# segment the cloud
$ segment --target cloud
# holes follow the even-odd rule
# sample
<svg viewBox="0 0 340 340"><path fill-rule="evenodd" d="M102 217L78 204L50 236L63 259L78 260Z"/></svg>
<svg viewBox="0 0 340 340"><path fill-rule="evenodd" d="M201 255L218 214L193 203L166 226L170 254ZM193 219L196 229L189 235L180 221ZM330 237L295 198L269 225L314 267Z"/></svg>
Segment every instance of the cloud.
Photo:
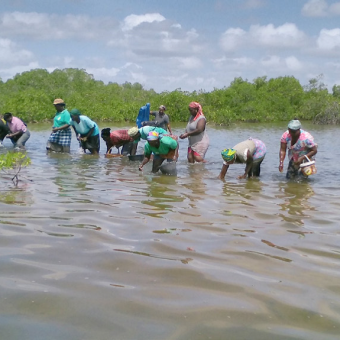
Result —
<svg viewBox="0 0 340 340"><path fill-rule="evenodd" d="M330 29L332 30L322 29L320 32L319 36L317 40L317 45L319 49L327 51L336 50L340 52L340 29L338 28L336 29Z"/></svg>
<svg viewBox="0 0 340 340"><path fill-rule="evenodd" d="M339 16L340 14L340 2L334 3L330 5L329 6L326 0L310 0L303 6L302 10L302 14L305 16L310 17L322 17L335 16Z"/></svg>
<svg viewBox="0 0 340 340"><path fill-rule="evenodd" d="M247 0L242 7L246 9L255 9L260 8L265 6L265 1L261 0Z"/></svg>
<svg viewBox="0 0 340 340"><path fill-rule="evenodd" d="M270 24L265 26L255 25L251 26L248 32L240 28L231 28L221 35L220 45L224 51L233 51L244 48L255 47L263 47L281 49L294 48L301 47L306 38L305 34L297 28L295 24L290 23L286 23L275 28L273 24Z"/></svg>
<svg viewBox="0 0 340 340"><path fill-rule="evenodd" d="M0 51L1 49L0 58L0 62L2 66L22 65L26 65L30 62L31 62L34 57L33 53L30 51L23 49L19 48L15 43L8 39L4 39L0 38Z"/></svg>
<svg viewBox="0 0 340 340"><path fill-rule="evenodd" d="M165 20L165 19L161 14L157 13L149 13L151 14L137 15L133 15L135 14L130 15L125 18L122 26L122 30L125 31L129 31L133 29L134 27L138 26L143 23L147 23L160 22Z"/></svg>
<svg viewBox="0 0 340 340"><path fill-rule="evenodd" d="M73 39L90 40L103 40L118 34L119 32L119 22L111 18L99 17L92 17L84 15L61 15L31 12L13 12L11 13L5 13L0 16L0 32L3 37L11 37L28 38L36 40L69 40Z"/></svg>

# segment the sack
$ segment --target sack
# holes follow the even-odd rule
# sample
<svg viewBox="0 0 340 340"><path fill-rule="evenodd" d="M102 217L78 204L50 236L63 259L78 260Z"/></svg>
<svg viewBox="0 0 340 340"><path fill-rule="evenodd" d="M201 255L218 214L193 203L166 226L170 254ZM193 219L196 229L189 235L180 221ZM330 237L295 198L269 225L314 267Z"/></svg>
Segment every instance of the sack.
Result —
<svg viewBox="0 0 340 340"><path fill-rule="evenodd" d="M307 159L307 162L301 163L300 166L301 171L303 175L308 176L312 175L317 173L316 164L315 166L315 161L311 161L305 154L305 158Z"/></svg>

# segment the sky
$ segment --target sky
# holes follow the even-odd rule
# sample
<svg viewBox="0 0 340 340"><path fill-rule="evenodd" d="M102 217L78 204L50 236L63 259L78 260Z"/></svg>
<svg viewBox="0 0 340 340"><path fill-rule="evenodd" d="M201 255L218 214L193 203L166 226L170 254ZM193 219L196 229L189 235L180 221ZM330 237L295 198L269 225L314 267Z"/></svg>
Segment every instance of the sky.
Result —
<svg viewBox="0 0 340 340"><path fill-rule="evenodd" d="M320 77L331 92L333 85L340 85L340 1L320 0L104 0L0 0L0 78L4 81L13 78L16 74L38 68L46 69L50 72L56 69L73 68L83 69L97 80L122 84L126 82L139 83L146 89L153 89L158 92L180 90L185 91L210 91L229 86L234 79L240 77L251 82L258 77L276 78L286 76L294 76L304 87L311 79Z"/></svg>

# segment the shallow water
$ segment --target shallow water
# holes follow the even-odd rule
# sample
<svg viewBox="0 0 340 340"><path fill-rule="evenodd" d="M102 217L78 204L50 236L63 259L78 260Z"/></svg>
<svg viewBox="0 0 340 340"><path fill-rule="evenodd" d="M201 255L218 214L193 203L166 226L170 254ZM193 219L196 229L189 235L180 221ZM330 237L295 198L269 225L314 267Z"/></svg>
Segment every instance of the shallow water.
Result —
<svg viewBox="0 0 340 340"><path fill-rule="evenodd" d="M340 131L339 127L321 127L304 124L304 128L312 134L319 145L317 160L318 173L307 180L289 181L278 170L279 140L286 124L272 125L247 124L225 128L207 127L211 142L206 164L188 165L186 161L187 140L180 141L180 157L177 168L177 177L150 174L151 165L147 165L142 173L138 171L138 162L131 162L126 158L104 159L105 143L99 157L79 154L73 137L72 154L46 154L44 149L50 130L50 125L30 125L32 136L26 145L33 164L23 170L19 188L14 188L9 179L2 176L0 202L0 339L12 340L79 339L262 339L340 339L340 280L339 173L334 162L340 155L339 147L329 143ZM219 153L222 148L230 147L250 136L260 138L266 143L268 151L262 166L260 179L238 180L237 176L243 173L244 165L231 165L224 182L217 179L222 163ZM175 126L174 131L179 135L185 126Z"/></svg>

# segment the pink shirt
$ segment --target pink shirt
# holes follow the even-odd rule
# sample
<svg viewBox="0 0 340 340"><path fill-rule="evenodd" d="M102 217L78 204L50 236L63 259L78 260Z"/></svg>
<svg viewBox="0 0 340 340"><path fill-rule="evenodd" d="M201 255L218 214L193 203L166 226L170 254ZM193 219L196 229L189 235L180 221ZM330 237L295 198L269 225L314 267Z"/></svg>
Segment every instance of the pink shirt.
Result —
<svg viewBox="0 0 340 340"><path fill-rule="evenodd" d="M18 118L13 116L12 119L11 123L8 122L7 124L11 132L11 133L15 133L19 131L26 132L27 130L27 128L23 122Z"/></svg>

